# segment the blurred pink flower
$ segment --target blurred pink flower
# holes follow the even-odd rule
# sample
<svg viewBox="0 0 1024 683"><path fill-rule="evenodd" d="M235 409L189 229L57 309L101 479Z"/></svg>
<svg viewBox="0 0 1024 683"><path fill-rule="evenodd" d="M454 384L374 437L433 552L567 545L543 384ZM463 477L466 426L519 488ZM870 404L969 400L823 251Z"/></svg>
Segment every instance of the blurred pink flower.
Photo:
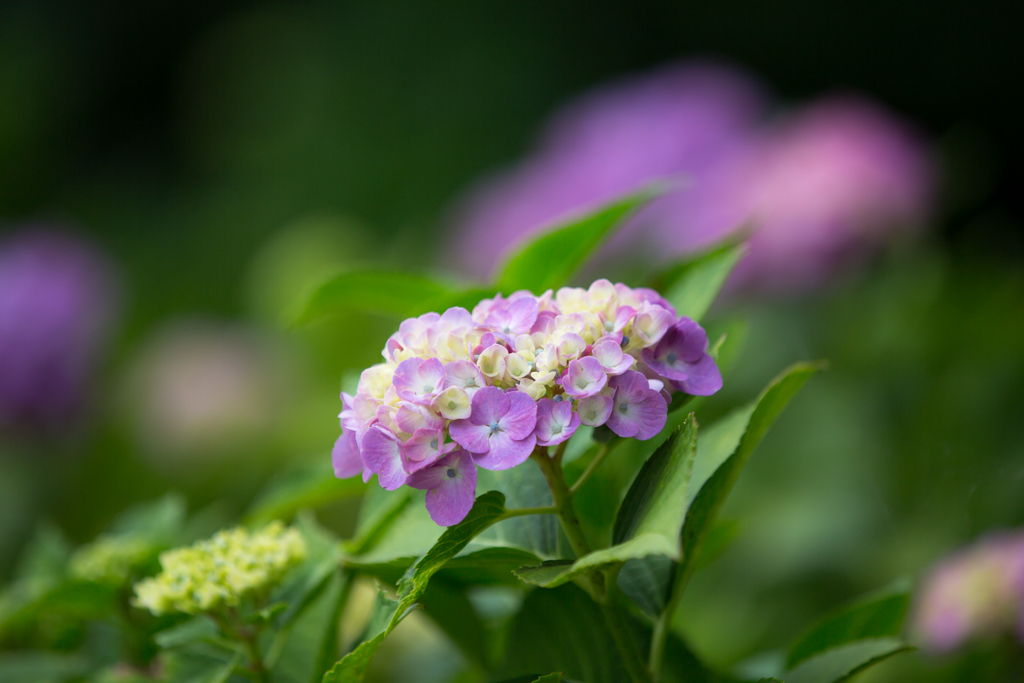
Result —
<svg viewBox="0 0 1024 683"><path fill-rule="evenodd" d="M875 104L854 98L829 98L769 122L766 103L756 82L727 67L702 64L676 66L588 94L555 116L536 151L515 168L481 185L461 205L453 251L455 265L478 277L486 277L510 247L556 221L658 179L678 179L681 188L652 203L637 215L605 250L620 257L627 248L648 262L663 262L694 251L742 230L751 233L750 252L731 284L766 285L781 289L815 286L847 262L854 261L890 238L893 228L917 228L928 216L935 172L921 140L904 124Z"/></svg>
<svg viewBox="0 0 1024 683"><path fill-rule="evenodd" d="M600 88L572 103L554 116L544 131L536 151L518 165L484 182L472 191L457 211L457 235L451 255L455 266L476 277L488 277L508 249L562 217L594 207L656 179L674 178L682 180L703 178L719 160L747 143L764 108L759 86L744 74L727 67L707 63L669 66L650 75ZM655 202L622 231L620 240L638 237L644 225L672 219L663 215L663 202Z"/></svg>
<svg viewBox="0 0 1024 683"><path fill-rule="evenodd" d="M1006 632L1016 631L1019 637L1024 641L1024 533L991 536L940 563L927 578L920 595L914 619L914 628L925 647L937 651L950 651L977 637L996 637Z"/></svg>

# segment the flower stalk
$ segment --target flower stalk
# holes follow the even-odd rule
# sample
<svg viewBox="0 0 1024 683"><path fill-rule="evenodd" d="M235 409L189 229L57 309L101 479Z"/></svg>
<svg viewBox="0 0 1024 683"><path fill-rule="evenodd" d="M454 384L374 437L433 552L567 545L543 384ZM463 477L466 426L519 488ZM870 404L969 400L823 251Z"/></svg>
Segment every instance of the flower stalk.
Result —
<svg viewBox="0 0 1024 683"><path fill-rule="evenodd" d="M596 570L583 577L583 586L599 606L624 664L633 683L648 683L652 680L629 630L627 619L615 599L616 570ZM545 448L536 448L531 456L543 473L552 494L555 512L578 559L590 553L591 549L572 504L572 498L575 492L566 483L561 465L565 444L561 444L553 456L548 456ZM587 469L591 474L610 449L604 446Z"/></svg>

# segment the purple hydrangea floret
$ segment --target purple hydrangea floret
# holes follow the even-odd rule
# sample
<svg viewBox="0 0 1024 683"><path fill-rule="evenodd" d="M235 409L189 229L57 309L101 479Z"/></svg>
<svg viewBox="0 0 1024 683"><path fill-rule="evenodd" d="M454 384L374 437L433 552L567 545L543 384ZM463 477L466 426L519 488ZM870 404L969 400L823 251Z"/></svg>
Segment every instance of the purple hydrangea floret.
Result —
<svg viewBox="0 0 1024 683"><path fill-rule="evenodd" d="M710 395L722 385L715 361L707 354L707 335L695 321L677 317L672 306L654 291L597 280L588 289L564 288L537 296L525 290L481 301L471 312L458 307L405 320L383 348L384 362L363 370L354 395L342 393L341 432L331 455L338 478L360 475L367 481L375 475L383 489L394 490L404 485L427 491L426 507L435 523L447 526L460 522L471 508L475 497L476 469L505 470L522 464L537 449L565 443L582 425L606 427L619 436L647 440L659 433L666 425L669 388L695 395Z"/></svg>

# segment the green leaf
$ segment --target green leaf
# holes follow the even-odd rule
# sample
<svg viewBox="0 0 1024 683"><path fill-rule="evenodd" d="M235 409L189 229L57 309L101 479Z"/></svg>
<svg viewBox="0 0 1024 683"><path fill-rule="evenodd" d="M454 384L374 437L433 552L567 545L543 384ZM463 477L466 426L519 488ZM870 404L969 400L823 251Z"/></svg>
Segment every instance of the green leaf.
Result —
<svg viewBox="0 0 1024 683"><path fill-rule="evenodd" d="M349 588L349 578L336 570L324 588L313 602L291 624L284 635L285 641L274 661L270 672L272 683L313 683L321 678L323 673L336 659L338 623Z"/></svg>
<svg viewBox="0 0 1024 683"><path fill-rule="evenodd" d="M786 662L787 668L792 668L801 662L823 651L855 641L873 638L896 637L901 633L910 598L909 586L904 581L860 599L828 616L815 624L796 641L789 651Z"/></svg>
<svg viewBox="0 0 1024 683"><path fill-rule="evenodd" d="M699 321L711 306L732 270L745 253L745 245L730 241L710 249L669 269L661 278L661 290L666 298L676 309L678 315L688 317Z"/></svg>
<svg viewBox="0 0 1024 683"><path fill-rule="evenodd" d="M391 315L399 319L421 314L438 307L447 308L446 302L464 300L468 289L421 275L406 272L363 269L340 273L317 289L303 311L298 317L296 324L303 324L327 315L350 311Z"/></svg>
<svg viewBox="0 0 1024 683"><path fill-rule="evenodd" d="M241 652L211 651L180 652L174 653L168 660L168 666L165 680L169 683L226 683L231 677L235 669L242 664L244 657Z"/></svg>
<svg viewBox="0 0 1024 683"><path fill-rule="evenodd" d="M427 588L430 578L461 551L476 535L501 518L505 511L503 494L493 491L478 496L472 509L462 522L445 530L431 549L413 565L398 583L399 601L379 597L378 608L368 627L368 638L354 650L341 659L323 676L323 683L345 683L361 681L367 667L381 642L415 606L416 602Z"/></svg>
<svg viewBox="0 0 1024 683"><path fill-rule="evenodd" d="M337 570L342 557L338 541L328 531L318 525L312 513L304 510L298 517L295 525L302 535L307 549L306 556L302 563L291 571L280 585L271 592L269 604L284 603L288 607L276 618L276 628L285 628L295 620L317 597Z"/></svg>
<svg viewBox="0 0 1024 683"><path fill-rule="evenodd" d="M698 451L694 465L694 484L700 486L700 477L714 471L701 486L694 500L688 507L682 533L684 557L676 572L672 594L676 595L682 591L695 570L701 549L709 535L719 511L752 453L779 414L805 382L825 366L821 363L799 363L789 367L773 380L753 404L724 419L722 428L712 432L710 439L704 439Z"/></svg>
<svg viewBox="0 0 1024 683"><path fill-rule="evenodd" d="M489 663L485 657L489 651L488 630L477 611L467 596L464 587L439 580L436 576L429 584L427 590L421 594L419 601L427 613L458 647L467 660L482 671L487 669Z"/></svg>
<svg viewBox="0 0 1024 683"><path fill-rule="evenodd" d="M691 413L685 422L644 464L627 493L619 510L613 532L614 545L588 554L572 563L546 563L536 567L522 567L515 574L525 582L546 587L558 586L595 569L653 555L663 555L679 561L682 555L680 536L686 511L686 498L697 442L697 423Z"/></svg>
<svg viewBox="0 0 1024 683"><path fill-rule="evenodd" d="M139 536L151 540L154 544L170 546L178 542L181 531L185 523L187 507L184 497L179 494L171 493L156 500L133 506L117 517L111 525L109 532L113 535Z"/></svg>
<svg viewBox="0 0 1024 683"><path fill-rule="evenodd" d="M842 683L868 668L897 654L914 650L901 640L893 638L881 638L852 642L819 653L805 660L799 665L785 674L784 679L786 683Z"/></svg>
<svg viewBox="0 0 1024 683"><path fill-rule="evenodd" d="M549 590L528 593L521 609L513 618L505 650L505 659L494 672L498 677L511 679L521 676L525 678L543 671L561 671L565 678L590 683L618 683L629 679L603 616L598 607L587 594L574 585L570 584Z"/></svg>
<svg viewBox="0 0 1024 683"><path fill-rule="evenodd" d="M554 673L548 674L540 677L534 680L533 683L560 683L562 680L562 675L559 671Z"/></svg>
<svg viewBox="0 0 1024 683"><path fill-rule="evenodd" d="M341 499L358 496L365 491L366 486L359 477L341 480L337 479L325 460L321 466L296 470L281 478L274 481L252 504L244 520L249 526L258 527L277 519L288 521L302 508L318 508Z"/></svg>
<svg viewBox="0 0 1024 683"><path fill-rule="evenodd" d="M49 652L12 652L0 654L0 681L7 683L58 683L73 678L77 678L87 673L90 667L88 661L76 655L66 655Z"/></svg>
<svg viewBox="0 0 1024 683"><path fill-rule="evenodd" d="M555 227L517 249L507 261L496 283L497 289L507 295L524 288L538 293L564 285L610 232L617 226L621 225L629 214L659 194L661 189L652 186L616 200L584 216L575 218L562 225Z"/></svg>
<svg viewBox="0 0 1024 683"><path fill-rule="evenodd" d="M195 617L169 628L156 633L154 637L156 644L165 649L179 647L196 642L204 641L208 642L217 641L220 636L220 631L215 622L205 615Z"/></svg>

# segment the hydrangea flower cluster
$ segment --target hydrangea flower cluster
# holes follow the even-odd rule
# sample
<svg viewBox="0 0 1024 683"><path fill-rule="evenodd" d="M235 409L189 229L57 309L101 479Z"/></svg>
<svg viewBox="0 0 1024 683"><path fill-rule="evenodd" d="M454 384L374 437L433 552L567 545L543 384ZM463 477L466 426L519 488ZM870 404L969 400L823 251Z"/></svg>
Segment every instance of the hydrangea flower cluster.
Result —
<svg viewBox="0 0 1024 683"><path fill-rule="evenodd" d="M156 549L148 540L135 536L103 536L76 551L70 560L69 571L73 577L86 581L114 586L120 586L126 584L133 573L155 558Z"/></svg>
<svg viewBox="0 0 1024 683"><path fill-rule="evenodd" d="M362 371L355 396L342 393L341 434L331 454L336 477L345 478L361 474L366 482L376 473L381 486L390 491L406 485L427 491L426 506L434 522L447 527L465 518L474 501L477 466L490 470L505 470L523 463L537 447L553 446L567 441L581 425L606 426L617 435L645 440L654 436L665 426L672 389L694 395L710 395L720 390L723 378L709 353L706 332L690 318L678 318L673 307L652 289L633 289L601 279L586 288L563 288L536 296L527 290L483 300L470 312L460 307L405 320L383 349L384 362Z"/></svg>
<svg viewBox="0 0 1024 683"><path fill-rule="evenodd" d="M192 614L213 611L223 606L237 606L243 598L269 590L293 567L301 562L306 554L306 544L300 533L276 521L254 534L240 528L220 531L212 537L188 547L171 550L160 554L162 572L156 576L139 582L135 587L135 604L158 615L174 611Z"/></svg>
<svg viewBox="0 0 1024 683"><path fill-rule="evenodd" d="M993 535L939 564L925 582L915 616L915 630L927 648L937 651L950 651L977 637L996 637L1012 631L1024 642L1024 533Z"/></svg>

